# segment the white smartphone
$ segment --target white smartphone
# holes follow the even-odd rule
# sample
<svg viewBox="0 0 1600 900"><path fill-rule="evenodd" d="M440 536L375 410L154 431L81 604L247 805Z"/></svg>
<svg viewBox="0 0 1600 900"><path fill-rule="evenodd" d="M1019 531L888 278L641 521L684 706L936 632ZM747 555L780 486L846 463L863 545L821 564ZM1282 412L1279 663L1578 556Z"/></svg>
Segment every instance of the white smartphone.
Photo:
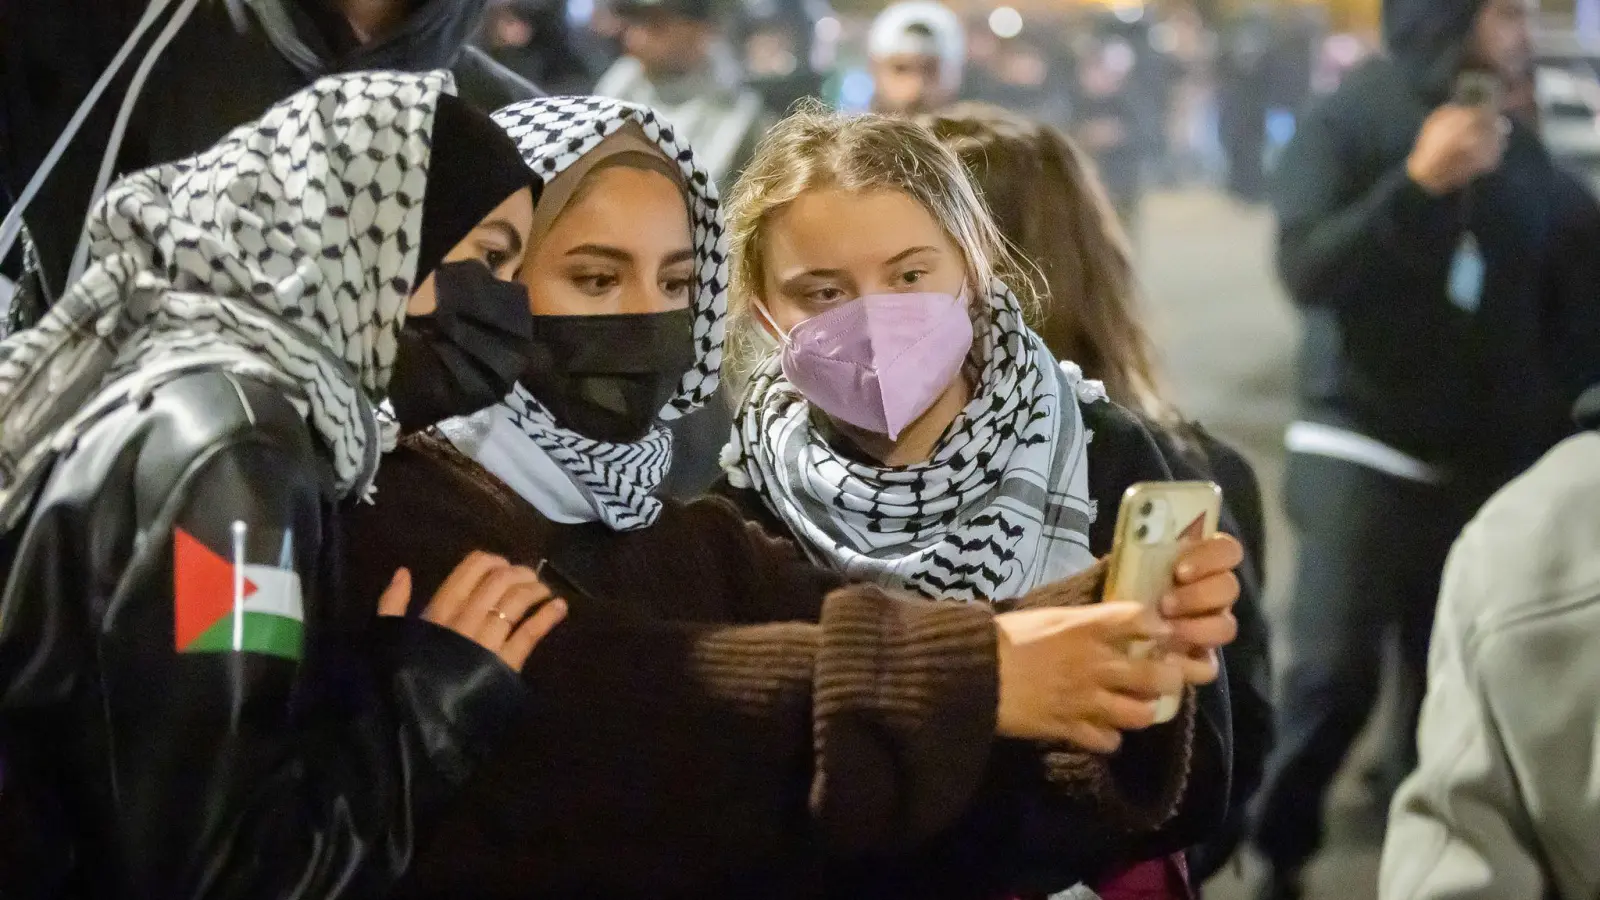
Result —
<svg viewBox="0 0 1600 900"><path fill-rule="evenodd" d="M1132 485L1124 495L1118 517L1105 592L1105 600L1135 602L1155 608L1172 585L1174 569L1181 551L1191 543L1216 535L1221 505L1221 488L1210 482L1146 482ZM1156 722L1169 722L1178 712L1181 696L1162 697L1157 708ZM1158 649L1148 641L1130 646L1130 653L1141 659Z"/></svg>

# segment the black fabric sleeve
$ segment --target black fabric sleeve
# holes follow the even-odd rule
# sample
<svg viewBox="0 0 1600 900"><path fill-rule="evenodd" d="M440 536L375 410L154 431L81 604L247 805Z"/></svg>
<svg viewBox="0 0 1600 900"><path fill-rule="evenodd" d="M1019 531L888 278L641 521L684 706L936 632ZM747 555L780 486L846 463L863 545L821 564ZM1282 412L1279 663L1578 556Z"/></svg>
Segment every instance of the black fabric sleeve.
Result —
<svg viewBox="0 0 1600 900"><path fill-rule="evenodd" d="M1232 720L1224 654L1222 678L1196 691L1196 710L1189 771L1183 795L1172 818L1143 842L1143 849L1131 858L1151 857L1179 850L1204 840L1225 822L1228 809L1233 751ZM1170 462L1146 426L1130 412L1111 403L1097 403L1084 407L1085 421L1095 434L1090 453L1090 490L1099 507L1099 515L1091 528L1091 549L1100 556L1110 553L1119 501L1126 489L1142 481L1166 481L1175 478ZM1128 793L1136 796L1146 790L1140 785L1164 765L1162 754L1171 750L1169 731L1177 722L1139 732L1126 733L1122 749L1111 759L1114 779L1132 786Z"/></svg>
<svg viewBox="0 0 1600 900"><path fill-rule="evenodd" d="M1340 305L1373 295L1373 283L1385 284L1396 270L1433 265L1448 251L1460 232L1458 197L1434 198L1409 178L1402 162L1373 176L1364 167L1356 139L1347 132L1363 123L1346 121L1361 114L1338 96L1307 114L1278 164L1271 194L1280 226L1278 264L1282 278L1297 304ZM1367 188L1352 187L1367 181Z"/></svg>
<svg viewBox="0 0 1600 900"><path fill-rule="evenodd" d="M1251 465L1235 450L1196 425L1188 452L1183 452L1168 441L1167 457L1177 479L1211 479L1222 487L1224 504L1218 530L1236 537L1245 545L1246 559L1236 572L1240 582L1240 595L1234 607L1239 636L1223 651L1232 751L1226 823L1191 854L1192 874L1202 879L1220 869L1242 840L1246 808L1264 776L1265 758L1272 744L1271 677L1269 634L1263 610L1264 592L1264 520L1259 485Z"/></svg>
<svg viewBox="0 0 1600 900"><path fill-rule="evenodd" d="M332 597L323 595L321 501L316 480L301 461L265 441L241 440L218 449L181 487L172 526L125 572L96 640L104 718L86 726L103 734L115 792L99 810L120 861L116 893L129 896L194 897L372 896L384 892L407 867L435 809L468 772L490 736L518 703L523 690L512 672L491 655L446 630L416 622L385 622L369 636L335 634L324 627ZM248 607L241 623L234 606L270 596L289 614L267 623ZM305 623L301 641L292 636L297 592Z"/></svg>
<svg viewBox="0 0 1600 900"><path fill-rule="evenodd" d="M1555 349L1551 360L1567 402L1571 403L1588 388L1600 382L1600 209L1593 194L1569 172L1558 168L1555 174L1558 211L1553 249L1550 256L1548 295L1551 305L1547 334Z"/></svg>

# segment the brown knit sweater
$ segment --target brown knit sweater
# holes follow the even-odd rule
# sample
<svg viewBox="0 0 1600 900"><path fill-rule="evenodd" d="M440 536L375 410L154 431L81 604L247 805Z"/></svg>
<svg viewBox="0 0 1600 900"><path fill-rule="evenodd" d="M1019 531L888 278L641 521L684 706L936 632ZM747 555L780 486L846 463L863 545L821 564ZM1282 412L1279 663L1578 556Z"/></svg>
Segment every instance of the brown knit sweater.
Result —
<svg viewBox="0 0 1600 900"><path fill-rule="evenodd" d="M1105 765L1061 765L1058 757L993 740L997 689L992 612L983 606L931 603L866 585L848 585L797 558L791 546L751 526L724 500L669 503L655 527L635 532L551 523L482 468L435 439L410 438L379 470L377 503L346 509L347 577L352 590L376 596L400 565L412 569L415 612L466 552L479 548L546 569L569 595L570 616L534 653L523 673L530 690L530 710L485 757L416 866L405 893L422 896L547 897L849 896L868 883L876 896L913 894L885 886L923 880L941 866L911 861L955 832L1022 838L1021 819L1047 811L1055 830L1118 835L1147 830L1171 813L1172 797L1148 797L1139 805L1119 797ZM965 883L956 896L985 896L1006 882L1004 871L981 866L938 876L941 884ZM1166 783L1182 781L1184 733L1174 728L1169 756L1180 759ZM1018 792L1045 796L1045 806L1018 806ZM1093 596L1088 579L1065 602ZM1118 845L1093 842L1100 856Z"/></svg>

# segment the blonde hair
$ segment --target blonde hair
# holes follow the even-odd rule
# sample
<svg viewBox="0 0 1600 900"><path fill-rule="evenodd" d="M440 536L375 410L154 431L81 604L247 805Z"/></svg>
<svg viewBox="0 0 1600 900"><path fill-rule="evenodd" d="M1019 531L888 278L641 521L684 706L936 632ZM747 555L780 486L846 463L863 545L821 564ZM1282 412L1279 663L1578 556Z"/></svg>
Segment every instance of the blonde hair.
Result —
<svg viewBox="0 0 1600 900"><path fill-rule="evenodd" d="M813 102L802 105L767 133L729 196L728 217L732 265L728 337L723 373L734 385L742 385L768 348L752 312L752 301L763 294L766 274L764 252L765 229L772 215L808 191L833 188L854 192L893 190L912 197L929 213L963 254L975 306L983 305L991 278L1000 277L1020 293L1026 309L1032 298L1031 284L1020 276L1004 239L959 160L926 129L911 120L877 115L842 115Z"/></svg>
<svg viewBox="0 0 1600 900"><path fill-rule="evenodd" d="M1056 356L1078 363L1088 377L1103 380L1112 399L1170 428L1182 419L1164 395L1154 362L1156 353L1141 316L1139 286L1129 241L1091 161L1065 133L987 104L965 103L920 119L964 163L992 209L996 223L1024 265L1033 266L1043 281L1041 336Z"/></svg>

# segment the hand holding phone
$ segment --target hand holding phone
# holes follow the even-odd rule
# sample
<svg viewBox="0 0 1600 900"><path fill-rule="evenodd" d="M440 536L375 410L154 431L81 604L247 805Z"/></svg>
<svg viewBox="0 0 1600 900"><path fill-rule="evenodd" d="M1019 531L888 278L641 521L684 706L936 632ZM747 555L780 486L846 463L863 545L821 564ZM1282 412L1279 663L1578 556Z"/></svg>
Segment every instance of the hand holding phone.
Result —
<svg viewBox="0 0 1600 900"><path fill-rule="evenodd" d="M1407 162L1407 172L1413 181L1432 194L1441 196L1463 188L1474 179L1498 168L1504 153L1509 125L1503 113L1505 87L1500 78L1488 73L1468 71L1459 77L1451 103L1437 109L1426 119Z"/></svg>
<svg viewBox="0 0 1600 900"><path fill-rule="evenodd" d="M1189 574L1208 576L1185 558L1186 553L1216 537L1221 502L1220 489L1214 484L1202 482L1149 482L1133 485L1125 494L1120 508L1104 598L1110 602L1130 601L1158 611L1170 618L1187 610L1173 607L1181 605L1180 590L1186 587L1179 578L1180 563L1191 566ZM1176 694L1162 697L1157 706L1156 722L1170 721L1176 714L1181 697ZM1129 646L1130 655L1140 659L1168 649L1149 642L1137 642ZM1204 677L1195 665L1189 669L1194 676ZM1187 655L1189 650L1186 639L1179 650ZM1237 596L1237 580L1233 581L1233 596ZM1181 640L1175 630L1174 641Z"/></svg>

